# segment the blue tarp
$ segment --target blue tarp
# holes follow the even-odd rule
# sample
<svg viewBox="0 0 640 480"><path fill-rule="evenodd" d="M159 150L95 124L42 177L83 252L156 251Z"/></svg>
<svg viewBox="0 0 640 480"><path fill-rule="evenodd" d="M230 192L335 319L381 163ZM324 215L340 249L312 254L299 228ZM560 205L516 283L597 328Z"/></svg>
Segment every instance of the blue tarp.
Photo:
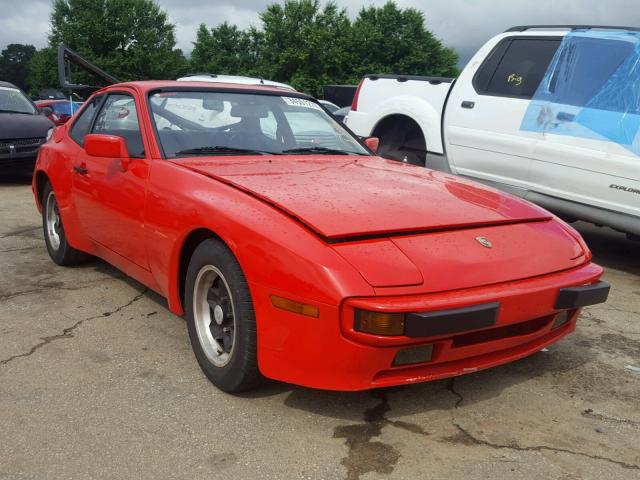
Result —
<svg viewBox="0 0 640 480"><path fill-rule="evenodd" d="M609 141L616 143L640 156L640 32L587 31L573 31L564 37L529 105L521 124L521 130Z"/></svg>

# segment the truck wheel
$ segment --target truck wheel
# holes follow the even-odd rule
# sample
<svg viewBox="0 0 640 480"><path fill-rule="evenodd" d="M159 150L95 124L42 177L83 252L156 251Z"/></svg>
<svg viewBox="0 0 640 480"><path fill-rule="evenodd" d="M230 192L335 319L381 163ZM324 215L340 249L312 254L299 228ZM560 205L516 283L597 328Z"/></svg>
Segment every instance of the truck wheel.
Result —
<svg viewBox="0 0 640 480"><path fill-rule="evenodd" d="M220 240L206 239L196 248L190 260L186 275L185 290L185 311L190 341L196 358L203 372L212 383L222 390L230 393L249 390L260 384L263 378L259 371L257 361L257 338L255 317L252 301L245 277L238 262L230 250Z"/></svg>
<svg viewBox="0 0 640 480"><path fill-rule="evenodd" d="M48 181L43 189L41 201L42 209L42 217L44 237L48 253L52 260L57 264L63 266L69 266L84 262L90 258L90 256L82 252L71 247L67 240L55 193L50 183Z"/></svg>

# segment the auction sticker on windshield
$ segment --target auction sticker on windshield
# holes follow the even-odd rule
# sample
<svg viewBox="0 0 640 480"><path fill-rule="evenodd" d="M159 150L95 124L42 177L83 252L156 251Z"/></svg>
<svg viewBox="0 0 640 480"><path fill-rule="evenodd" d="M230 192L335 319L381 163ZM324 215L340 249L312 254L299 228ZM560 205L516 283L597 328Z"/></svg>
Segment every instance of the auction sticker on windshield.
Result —
<svg viewBox="0 0 640 480"><path fill-rule="evenodd" d="M288 97L281 97L287 105L301 107L313 108L322 111L322 107L314 102L302 98Z"/></svg>

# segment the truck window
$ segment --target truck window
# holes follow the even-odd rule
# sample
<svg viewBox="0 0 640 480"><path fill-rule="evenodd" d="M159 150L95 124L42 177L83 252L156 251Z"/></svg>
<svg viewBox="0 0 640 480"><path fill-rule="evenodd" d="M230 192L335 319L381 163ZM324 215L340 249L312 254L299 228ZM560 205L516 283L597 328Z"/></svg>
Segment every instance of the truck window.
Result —
<svg viewBox="0 0 640 480"><path fill-rule="evenodd" d="M602 89L605 84L634 51L634 44L630 42L584 37L586 38L576 38L570 43L562 47L556 67L550 76L546 91L540 93L540 99L548 99L554 102L577 106L585 106ZM607 109L620 111L621 106L612 101ZM636 102L628 102L627 106L635 106Z"/></svg>
<svg viewBox="0 0 640 480"><path fill-rule="evenodd" d="M474 80L474 84L478 93L487 95L506 96L527 99L532 97L544 76L552 59L560 44L560 38L512 38L503 40L488 57L478 71Z"/></svg>

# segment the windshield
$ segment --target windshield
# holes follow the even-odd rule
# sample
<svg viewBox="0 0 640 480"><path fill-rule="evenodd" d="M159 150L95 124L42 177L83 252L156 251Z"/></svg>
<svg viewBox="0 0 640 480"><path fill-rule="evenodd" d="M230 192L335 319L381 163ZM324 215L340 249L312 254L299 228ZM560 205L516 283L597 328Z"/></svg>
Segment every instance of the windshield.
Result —
<svg viewBox="0 0 640 480"><path fill-rule="evenodd" d="M160 142L167 158L196 155L279 154L318 154L369 155L368 151L344 128L313 101L298 97L206 91L193 92L183 91L153 93L149 98Z"/></svg>
<svg viewBox="0 0 640 480"><path fill-rule="evenodd" d="M32 103L29 100L19 89L7 87L0 87L0 113L16 113L33 114L37 113L36 109Z"/></svg>

